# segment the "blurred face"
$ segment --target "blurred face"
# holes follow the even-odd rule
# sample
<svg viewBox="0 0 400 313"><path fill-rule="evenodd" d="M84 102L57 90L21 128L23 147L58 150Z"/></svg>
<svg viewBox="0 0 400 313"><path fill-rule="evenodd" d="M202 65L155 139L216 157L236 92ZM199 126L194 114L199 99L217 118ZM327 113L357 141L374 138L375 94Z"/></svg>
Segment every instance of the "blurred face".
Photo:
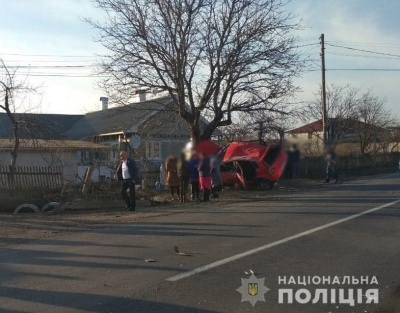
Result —
<svg viewBox="0 0 400 313"><path fill-rule="evenodd" d="M122 161L126 161L128 157L128 156L127 152L123 151L121 152L120 153L120 160Z"/></svg>

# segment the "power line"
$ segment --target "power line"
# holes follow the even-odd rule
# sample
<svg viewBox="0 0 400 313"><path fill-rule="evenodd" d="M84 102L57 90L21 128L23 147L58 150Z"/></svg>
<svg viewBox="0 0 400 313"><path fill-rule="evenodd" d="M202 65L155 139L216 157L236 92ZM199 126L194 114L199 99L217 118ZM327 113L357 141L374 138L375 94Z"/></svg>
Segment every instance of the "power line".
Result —
<svg viewBox="0 0 400 313"><path fill-rule="evenodd" d="M396 57L400 58L400 55L397 55L385 53L373 51L368 50L360 49L349 47L339 45L329 44L327 42L327 45L340 48L351 50L364 52L369 53L381 55L392 56L392 57Z"/></svg>
<svg viewBox="0 0 400 313"><path fill-rule="evenodd" d="M366 46L377 47L377 46L381 47L392 48L396 48L400 47L400 43L380 43L374 42L376 43L371 42L367 43L368 42L354 42L336 41L327 41L327 43L343 44L347 45L356 46Z"/></svg>
<svg viewBox="0 0 400 313"><path fill-rule="evenodd" d="M15 62L28 63L80 63L85 62L85 63L89 62L93 62L90 60L28 60L23 59L19 60L3 60L8 63L11 62L17 63ZM90 65L94 65L91 63L90 63Z"/></svg>
<svg viewBox="0 0 400 313"><path fill-rule="evenodd" d="M7 68L16 68L14 69L23 68L90 68L97 67L94 65L31 65L33 66L29 65L18 66L12 65L14 66L7 66Z"/></svg>
<svg viewBox="0 0 400 313"><path fill-rule="evenodd" d="M37 77L85 77L92 78L107 77L109 76L102 75L79 73L53 73L27 72L18 72L13 74L13 75L18 76Z"/></svg>
<svg viewBox="0 0 400 313"><path fill-rule="evenodd" d="M395 57L387 57L381 56L383 57L377 56L373 56L357 54L350 54L342 53L330 52L326 52L326 54L341 56L361 57L367 58L384 59L395 60L399 60L399 58Z"/></svg>
<svg viewBox="0 0 400 313"><path fill-rule="evenodd" d="M72 75L62 74L16 74L19 75L23 75L37 77L64 77L79 78L77 77L84 78L90 78L103 77L107 77L105 76L87 75L79 75L70 74Z"/></svg>
<svg viewBox="0 0 400 313"><path fill-rule="evenodd" d="M326 71L373 71L392 72L400 72L400 69L394 69L370 68L331 68L327 68ZM314 72L320 71L320 69L309 69L304 71L305 73Z"/></svg>
<svg viewBox="0 0 400 313"><path fill-rule="evenodd" d="M303 45L294 46L294 48L299 48L303 47L312 46L318 45L318 43L313 43L309 44L305 44Z"/></svg>
<svg viewBox="0 0 400 313"><path fill-rule="evenodd" d="M105 75L100 75L92 74L94 75L83 74L73 73L75 74L57 73L17 73L14 75L20 76L45 77L53 77L76 78L103 78L110 77ZM361 68L333 68L329 69L329 68L325 70L328 71L369 71L392 72L400 72L400 69L396 69L366 68L365 69ZM309 72L313 72L320 71L320 69L309 69L303 72L305 72L305 73Z"/></svg>
<svg viewBox="0 0 400 313"><path fill-rule="evenodd" d="M380 68L335 68L331 69L325 69L328 71L377 71L392 72L396 72L400 71L400 69L396 69Z"/></svg>
<svg viewBox="0 0 400 313"><path fill-rule="evenodd" d="M20 54L14 53L12 54L0 54L0 55L5 56L21 56L40 57L57 57L72 58L76 57L89 58L98 57L95 55L61 55L43 54Z"/></svg>

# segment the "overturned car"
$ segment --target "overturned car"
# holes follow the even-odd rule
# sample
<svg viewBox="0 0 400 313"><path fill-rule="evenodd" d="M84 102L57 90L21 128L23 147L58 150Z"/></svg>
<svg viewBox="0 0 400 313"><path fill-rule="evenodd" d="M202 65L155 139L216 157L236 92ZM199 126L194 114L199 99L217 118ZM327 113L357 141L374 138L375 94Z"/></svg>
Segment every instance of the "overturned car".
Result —
<svg viewBox="0 0 400 313"><path fill-rule="evenodd" d="M287 159L287 154L281 146L273 146L263 145L253 142L232 142L220 151L218 155L221 161L221 172L224 185L238 186L247 189L253 187L258 187L264 190L268 190L273 188L274 184L283 174Z"/></svg>

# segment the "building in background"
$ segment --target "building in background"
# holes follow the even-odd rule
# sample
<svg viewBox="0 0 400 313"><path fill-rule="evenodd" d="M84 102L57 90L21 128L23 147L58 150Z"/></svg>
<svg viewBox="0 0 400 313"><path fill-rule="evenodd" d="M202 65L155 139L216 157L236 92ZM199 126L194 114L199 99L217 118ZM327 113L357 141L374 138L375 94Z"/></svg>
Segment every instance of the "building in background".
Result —
<svg viewBox="0 0 400 313"><path fill-rule="evenodd" d="M60 167L62 170L63 178L66 183L72 183L77 181L77 175L82 178L84 173L80 173L80 169L83 163L80 157L82 153L92 154L94 157L101 155L107 147L95 143L75 140L33 139L21 139L18 153L17 166L22 167ZM9 139L0 139L0 166L7 166L10 162L10 153L13 147L13 142Z"/></svg>
<svg viewBox="0 0 400 313"><path fill-rule="evenodd" d="M143 96L139 102L124 106L108 108L108 98L102 97L102 109L82 115L46 114L40 114L28 113L15 115L22 125L20 135L26 142L22 148L23 152L16 165L31 166L42 164L54 165L54 158L49 156L48 151L59 152L63 146L68 149L68 155L64 154L59 160L59 164L77 164L79 168L78 173L81 177L88 165L101 161L108 164L98 172L109 172L108 168L114 168L119 159L119 150L128 150L135 159L159 166L171 153L179 154L191 138L188 124L178 114L170 96L164 96L146 101ZM5 113L0 113L0 139L3 145L1 156L4 164L8 164L13 140L12 125ZM222 134L216 129L216 139L220 139Z"/></svg>
<svg viewBox="0 0 400 313"><path fill-rule="evenodd" d="M399 146L399 133L397 128L384 128L370 125L355 119L331 118L328 124L327 135L329 139L329 143L335 145L337 153L344 155L353 154L361 154L361 145L364 145L364 154L375 153L388 153L395 152ZM304 154L313 156L322 155L324 151L323 132L323 125L322 120L318 120L288 131L286 137L289 142L298 144Z"/></svg>

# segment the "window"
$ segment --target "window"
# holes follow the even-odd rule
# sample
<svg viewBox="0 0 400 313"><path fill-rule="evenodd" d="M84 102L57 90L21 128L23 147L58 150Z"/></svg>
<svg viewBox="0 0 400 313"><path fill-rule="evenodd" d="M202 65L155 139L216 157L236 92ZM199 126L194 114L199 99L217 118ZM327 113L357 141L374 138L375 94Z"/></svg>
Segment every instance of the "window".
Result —
<svg viewBox="0 0 400 313"><path fill-rule="evenodd" d="M93 162L93 161L96 157L96 156L93 152L85 151L80 151L79 153L78 151L78 156L80 159L80 163L85 164L89 164L87 163Z"/></svg>
<svg viewBox="0 0 400 313"><path fill-rule="evenodd" d="M161 146L160 142L151 141L146 143L146 157L149 158L161 158Z"/></svg>
<svg viewBox="0 0 400 313"><path fill-rule="evenodd" d="M311 140L312 138L312 134L310 131L308 134L308 139Z"/></svg>

